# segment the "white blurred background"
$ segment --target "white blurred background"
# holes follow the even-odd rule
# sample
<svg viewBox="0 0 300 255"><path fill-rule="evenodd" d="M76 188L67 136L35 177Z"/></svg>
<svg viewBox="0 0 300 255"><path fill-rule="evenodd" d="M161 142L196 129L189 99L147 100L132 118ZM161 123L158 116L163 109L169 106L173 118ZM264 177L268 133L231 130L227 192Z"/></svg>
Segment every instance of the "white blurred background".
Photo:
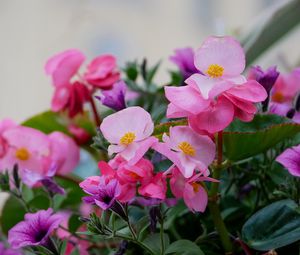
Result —
<svg viewBox="0 0 300 255"><path fill-rule="evenodd" d="M70 48L79 48L86 54L89 59L98 54L107 53L112 53L117 56L119 65L123 65L126 60L141 59L146 56L152 64L162 58L165 68L174 67L168 60L168 56L172 53L174 48L187 46L198 47L206 36L213 34L230 34L238 36L246 29L254 24L260 25L259 20L265 17L267 12L279 5L288 1L285 0L120 0L0 0L0 29L1 33L0 44L0 118L10 117L17 121L22 121L34 114L48 109L53 89L49 80L44 73L43 67L47 58L57 52ZM284 58L290 65L294 65L300 58L300 49L297 45L299 40L300 32L298 28L288 38L283 40L263 58L256 62L265 66L279 62ZM161 71L159 78L163 81L167 74Z"/></svg>

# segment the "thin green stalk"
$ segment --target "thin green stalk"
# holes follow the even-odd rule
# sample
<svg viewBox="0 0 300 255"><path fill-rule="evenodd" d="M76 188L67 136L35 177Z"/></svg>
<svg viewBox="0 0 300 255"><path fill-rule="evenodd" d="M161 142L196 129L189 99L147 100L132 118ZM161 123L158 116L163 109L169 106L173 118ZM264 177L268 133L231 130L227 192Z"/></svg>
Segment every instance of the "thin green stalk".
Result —
<svg viewBox="0 0 300 255"><path fill-rule="evenodd" d="M164 255L165 249L164 233L164 223L163 216L160 223L160 233L161 249L161 255Z"/></svg>
<svg viewBox="0 0 300 255"><path fill-rule="evenodd" d="M210 196L212 199L208 204L209 209L216 229L220 237L223 247L227 254L228 253L232 253L233 247L226 227L221 215L217 197L218 197L219 186L219 182L213 182L211 188L210 192ZM213 178L217 179L219 180L221 175L222 165L223 143L222 132L221 130L218 134L217 151L217 165L213 170Z"/></svg>

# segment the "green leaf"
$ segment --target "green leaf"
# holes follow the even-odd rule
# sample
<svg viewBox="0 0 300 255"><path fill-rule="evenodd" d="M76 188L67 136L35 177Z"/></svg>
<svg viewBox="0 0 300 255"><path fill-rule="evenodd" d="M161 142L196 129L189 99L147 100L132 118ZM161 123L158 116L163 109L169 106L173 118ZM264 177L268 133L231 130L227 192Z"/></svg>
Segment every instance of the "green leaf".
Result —
<svg viewBox="0 0 300 255"><path fill-rule="evenodd" d="M271 148L278 143L283 141L286 139L291 138L300 132L300 124L290 122L290 120L286 118L275 115L256 115L253 121L249 122L243 122L239 120L235 120L224 132L223 136L224 142L224 152L227 157L231 160L239 160L247 158L258 154L266 151Z"/></svg>
<svg viewBox="0 0 300 255"><path fill-rule="evenodd" d="M73 214L69 219L68 224L69 228L68 228L71 233L77 232L76 231L80 226L82 223L79 219L80 215L78 214Z"/></svg>
<svg viewBox="0 0 300 255"><path fill-rule="evenodd" d="M2 212L0 223L1 223L1 228L3 232L3 233L7 234L9 229L11 228L19 222L22 221L26 212L24 208L20 203L15 197L12 196L8 198L8 199L4 205Z"/></svg>
<svg viewBox="0 0 300 255"><path fill-rule="evenodd" d="M263 24L259 20L260 23L246 36L242 39L242 43L246 51L246 57L248 64L252 63L252 62L275 43L283 37L300 23L300 0L295 0L290 2L285 5L271 14L269 19Z"/></svg>
<svg viewBox="0 0 300 255"><path fill-rule="evenodd" d="M52 132L54 131L58 131L66 133L68 133L66 126L67 126L66 122L56 113L50 111L46 111L46 112L41 113L34 116L22 123L23 126L25 126L37 129L47 134Z"/></svg>
<svg viewBox="0 0 300 255"><path fill-rule="evenodd" d="M179 240L174 242L169 245L165 252L165 254L170 254L187 255L204 255L203 251L194 243L188 240Z"/></svg>
<svg viewBox="0 0 300 255"><path fill-rule="evenodd" d="M244 225L242 229L242 240L254 249L264 251L274 249L288 245L299 240L300 240L300 216L299 209L297 205L294 201L290 200L282 200L271 204L255 213Z"/></svg>
<svg viewBox="0 0 300 255"><path fill-rule="evenodd" d="M159 233L155 233L155 234L150 235L142 242L147 246L152 250L153 250L155 254L160 254L161 250L161 244L160 235ZM169 238L167 234L165 232L164 237L164 242L165 250L166 250L169 244Z"/></svg>
<svg viewBox="0 0 300 255"><path fill-rule="evenodd" d="M39 195L37 196L36 196L30 201L28 203L29 208L33 208L37 210L44 209L48 209L50 205L50 202L48 197L44 195Z"/></svg>

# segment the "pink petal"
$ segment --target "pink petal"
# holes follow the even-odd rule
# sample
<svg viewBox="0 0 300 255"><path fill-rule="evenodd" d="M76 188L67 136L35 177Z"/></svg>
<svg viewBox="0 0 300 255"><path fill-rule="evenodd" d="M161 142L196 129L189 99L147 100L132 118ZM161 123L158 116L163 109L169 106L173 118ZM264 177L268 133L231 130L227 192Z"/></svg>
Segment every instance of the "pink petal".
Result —
<svg viewBox="0 0 300 255"><path fill-rule="evenodd" d="M111 143L115 144L119 144L122 136L129 132L133 132L136 137L135 141L139 141L144 139L148 137L152 134L154 127L150 114L140 107L134 106L136 107L129 107L125 109L110 115L104 119L100 127L101 131L106 139ZM134 116L134 121L132 120Z"/></svg>
<svg viewBox="0 0 300 255"><path fill-rule="evenodd" d="M199 189L197 192L195 192L193 187L191 184L187 183L186 184L184 189L183 198L185 203L191 211L202 212L204 212L206 208L208 202L208 198L207 194L205 190L200 184Z"/></svg>
<svg viewBox="0 0 300 255"><path fill-rule="evenodd" d="M231 123L234 117L234 108L231 102L227 100L227 99L223 97L219 97L217 103L209 108L210 109L197 115L191 115L189 118L189 124L192 128L194 131L199 132L206 131L210 133L215 133L224 129Z"/></svg>
<svg viewBox="0 0 300 255"><path fill-rule="evenodd" d="M225 92L239 99L257 103L257 102L261 102L265 100L268 96L266 91L263 86L261 86L258 82L254 80L250 80L243 84L235 87Z"/></svg>
<svg viewBox="0 0 300 255"><path fill-rule="evenodd" d="M56 88L52 98L51 105L51 109L53 112L57 112L63 110L67 105L70 98L70 85L66 86L61 86Z"/></svg>
<svg viewBox="0 0 300 255"><path fill-rule="evenodd" d="M175 87L167 86L165 88L165 95L168 100L173 104L181 109L188 112L192 114L196 114L200 112L204 109L209 105L209 102L203 99L203 98L199 92L190 86Z"/></svg>
<svg viewBox="0 0 300 255"><path fill-rule="evenodd" d="M178 118L187 117L189 114L190 113L178 107L172 103L168 104L168 105L166 114L167 118Z"/></svg>
<svg viewBox="0 0 300 255"><path fill-rule="evenodd" d="M213 37L208 37L198 50L196 51L195 58L195 65L201 72L205 74L209 66L213 64L218 64L224 68L224 76L236 76L242 73L245 67L245 55L243 50L239 42L232 37L228 36L220 37L215 37L211 36Z"/></svg>
<svg viewBox="0 0 300 255"><path fill-rule="evenodd" d="M52 75L53 83L56 86L60 86L68 84L73 75L76 74L76 73L85 59L85 57L82 52L76 49L71 49L57 54L48 60L45 66L45 70L48 75Z"/></svg>
<svg viewBox="0 0 300 255"><path fill-rule="evenodd" d="M100 161L99 163L98 161L98 167L100 170L101 175L108 176L115 176L116 173L114 169L112 169L112 168L108 163L104 161Z"/></svg>
<svg viewBox="0 0 300 255"><path fill-rule="evenodd" d="M293 147L287 149L281 154L276 158L276 161L283 165L289 172L291 175L295 176L300 177L300 145Z"/></svg>
<svg viewBox="0 0 300 255"><path fill-rule="evenodd" d="M54 162L57 162L58 166L57 173L61 174L65 174L69 173L74 170L74 168L78 165L80 156L80 152L79 148L76 144L73 139L64 134L60 132L54 132L49 135L48 136L50 140L51 146L51 157Z"/></svg>

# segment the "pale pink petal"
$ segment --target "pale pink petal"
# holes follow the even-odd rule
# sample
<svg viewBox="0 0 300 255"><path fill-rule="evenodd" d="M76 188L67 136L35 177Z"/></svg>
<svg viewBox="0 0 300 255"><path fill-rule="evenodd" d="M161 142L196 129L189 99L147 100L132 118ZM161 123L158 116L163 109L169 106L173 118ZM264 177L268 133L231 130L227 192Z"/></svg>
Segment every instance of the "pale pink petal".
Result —
<svg viewBox="0 0 300 255"><path fill-rule="evenodd" d="M190 86L175 87L167 86L165 88L165 95L168 100L173 104L178 107L192 114L196 114L200 112L204 109L209 105L209 101L204 100L200 93L196 90Z"/></svg>
<svg viewBox="0 0 300 255"><path fill-rule="evenodd" d="M213 64L218 64L224 68L224 75L232 76L236 76L242 73L245 67L245 55L243 50L239 42L232 37L228 36L220 37L216 37L212 36L207 39L195 53L195 65L201 72L205 74L209 66Z"/></svg>
<svg viewBox="0 0 300 255"><path fill-rule="evenodd" d="M51 157L53 161L57 163L58 169L57 168L57 173L61 174L65 174L69 173L74 170L74 168L78 165L80 156L80 152L79 148L76 144L73 139L66 135L60 132L54 132L48 135L51 145Z"/></svg>
<svg viewBox="0 0 300 255"><path fill-rule="evenodd" d="M115 144L119 144L121 139L126 133L130 132L134 133L135 137L135 141L139 141L144 139L148 137L152 134L154 127L150 114L140 107L129 107L125 109L110 115L104 119L100 127L101 131L106 139L111 143Z"/></svg>
<svg viewBox="0 0 300 255"><path fill-rule="evenodd" d="M108 150L108 155L110 156L114 154L115 153L119 153L123 151L124 149L125 151L126 146L122 145L115 145L111 144L113 145L109 145Z"/></svg>
<svg viewBox="0 0 300 255"><path fill-rule="evenodd" d="M16 124L13 120L9 119L4 119L0 121L0 134L4 132L4 131L17 126L17 122Z"/></svg>
<svg viewBox="0 0 300 255"><path fill-rule="evenodd" d="M217 103L211 107L208 111L203 112L197 115L191 115L189 118L189 124L192 128L193 130L197 132L206 131L210 133L215 133L224 129L231 123L234 117L234 107L232 103L223 97L219 97Z"/></svg>
<svg viewBox="0 0 300 255"><path fill-rule="evenodd" d="M188 78L185 82L192 87L197 88L198 88L203 99L202 98L201 104L202 109L208 106L209 102L209 100L206 100L207 99L209 98L209 94L210 92L214 87L217 83L222 83L222 80L220 79L213 79L209 77L205 76L201 74L194 74ZM202 102L203 100L204 98L206 101ZM203 103L204 105L203 107L202 105Z"/></svg>
<svg viewBox="0 0 300 255"><path fill-rule="evenodd" d="M255 105L251 102L237 98L228 93L229 94L225 93L224 92L224 96L228 99L233 103L235 107L239 108L242 111L244 111L251 114L256 113L257 109Z"/></svg>
<svg viewBox="0 0 300 255"><path fill-rule="evenodd" d="M169 104L168 105L166 115L169 118L178 118L187 117L189 114L190 113L184 110L179 107L178 107L172 103L171 103Z"/></svg>
<svg viewBox="0 0 300 255"><path fill-rule="evenodd" d="M200 212L204 212L206 208L208 201L208 197L206 192L204 188L200 185L199 185L198 189L200 190L196 191L195 191L192 185L188 183L186 183L183 194L183 198L185 203L191 211Z"/></svg>
<svg viewBox="0 0 300 255"><path fill-rule="evenodd" d="M186 181L186 178L181 174L180 170L176 167L172 169L172 176L170 179L170 187L173 194L176 198L180 198L183 197L183 193Z"/></svg>
<svg viewBox="0 0 300 255"><path fill-rule="evenodd" d="M138 148L135 152L134 157L133 157L130 159L128 159L128 164L131 165L135 165L146 153L149 149L151 147L156 143L158 142L158 139L154 137L150 137L140 142L138 142Z"/></svg>

